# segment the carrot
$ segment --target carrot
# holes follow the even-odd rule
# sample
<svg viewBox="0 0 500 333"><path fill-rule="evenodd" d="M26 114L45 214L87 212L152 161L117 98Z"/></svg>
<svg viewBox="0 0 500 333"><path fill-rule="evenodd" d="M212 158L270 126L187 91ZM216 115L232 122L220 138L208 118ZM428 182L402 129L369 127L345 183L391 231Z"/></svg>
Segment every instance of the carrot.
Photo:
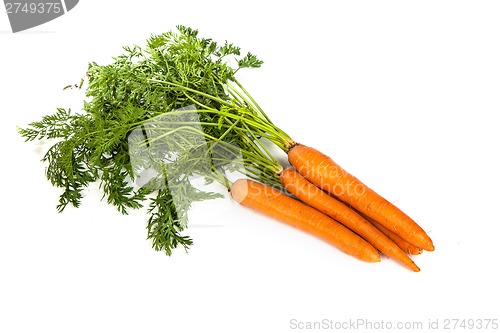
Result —
<svg viewBox="0 0 500 333"><path fill-rule="evenodd" d="M409 268L417 272L421 270L418 267L395 243L368 221L349 207L344 204L317 187L291 168L284 169L280 176L281 181L286 190L307 204L328 215L356 233L367 241L384 254L399 261Z"/></svg>
<svg viewBox="0 0 500 333"><path fill-rule="evenodd" d="M399 209L360 181L355 177L344 170L330 158L324 154L313 148L299 144L297 144L288 150L288 159L292 166L309 181L348 204L357 210L363 213L377 221L407 241L425 250L430 251L434 251L434 246L431 239L419 225Z"/></svg>
<svg viewBox="0 0 500 333"><path fill-rule="evenodd" d="M404 251L409 254L418 255L422 253L422 249L408 242L402 238L373 219L367 216L362 216L367 220L383 233L395 243Z"/></svg>
<svg viewBox="0 0 500 333"><path fill-rule="evenodd" d="M254 209L262 213L315 236L337 247L343 251L359 259L369 262L380 262L380 256L377 250L369 243L354 233L326 215L311 207L291 197L276 189L252 180L240 179L233 183L230 189L231 196L239 203L243 205Z"/></svg>

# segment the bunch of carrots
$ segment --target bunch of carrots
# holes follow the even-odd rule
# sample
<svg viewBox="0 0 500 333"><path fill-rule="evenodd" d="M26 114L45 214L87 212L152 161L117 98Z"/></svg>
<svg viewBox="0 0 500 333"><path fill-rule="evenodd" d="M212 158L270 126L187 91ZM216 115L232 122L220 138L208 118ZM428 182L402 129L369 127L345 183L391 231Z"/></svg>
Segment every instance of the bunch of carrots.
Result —
<svg viewBox="0 0 500 333"><path fill-rule="evenodd" d="M337 247L348 254L367 262L377 262L381 260L379 252L397 260L410 269L416 272L421 270L408 255L421 254L423 250L434 251L433 242L423 229L414 221L394 205L382 197L355 177L344 170L329 157L315 149L301 144L293 144L287 153L291 168L284 169L280 175L281 184L294 198L274 188L252 180L239 179L231 186L231 195L238 202L313 235Z"/></svg>
<svg viewBox="0 0 500 333"><path fill-rule="evenodd" d="M180 234L186 226L186 211L197 198L215 198L210 193L200 194L189 185L178 181L196 173L210 177L228 188L232 197L238 202L313 235L364 261L377 262L381 260L380 253L395 259L415 272L420 270L409 256L435 250L433 242L422 228L402 211L343 169L330 158L316 149L298 143L273 123L234 75L242 68L257 68L263 63L252 53L240 57L240 48L226 42L222 47L209 38L200 38L196 30L179 25L179 33L171 32L152 36L145 51L138 47L129 48L110 65L89 64L87 96L92 99L85 103L82 115L61 109L19 132L27 140L48 138L58 140L49 150L43 160L48 163L46 175L53 185L64 189L58 208L61 212L68 204L78 207L83 189L93 182L100 181L105 197L123 213L129 209L142 207L145 200L150 200L148 235L153 241L153 247L170 255L179 244L187 248L192 244L191 239ZM246 176L232 183L221 173L214 173L220 166L193 163L192 153L205 145L226 144L240 151ZM127 179L137 180L136 170L154 169L158 176L137 190L127 183ZM291 167L284 169L264 143L269 142L287 154ZM137 147L147 151L132 160L130 144L138 139ZM164 161L174 155L182 156L184 163L173 167ZM184 200L176 203L171 192L180 187ZM226 62L228 57L237 60L235 69ZM138 166L131 165L133 160L138 161ZM174 176L177 171L182 175Z"/></svg>

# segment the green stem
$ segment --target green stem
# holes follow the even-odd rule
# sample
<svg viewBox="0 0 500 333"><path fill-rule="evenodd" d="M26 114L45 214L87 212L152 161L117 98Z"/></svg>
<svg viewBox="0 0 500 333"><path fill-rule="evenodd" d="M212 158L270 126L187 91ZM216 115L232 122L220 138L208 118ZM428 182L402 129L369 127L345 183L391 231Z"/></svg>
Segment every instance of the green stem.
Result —
<svg viewBox="0 0 500 333"><path fill-rule="evenodd" d="M149 79L149 81L169 85L210 99L230 108L234 108L236 105L240 106L239 111L244 113L246 115L251 115L252 118L246 118L239 117L250 125L249 130L250 132L254 131L267 138L281 149L286 152L296 143L291 138L291 137L272 123L259 106L253 107L251 105L256 103L244 89L242 89L248 97L246 98L233 87L226 83L222 85L234 93L231 102L224 100L220 98L176 83L154 79ZM240 97L245 101L250 101L246 106L241 104L241 102L235 95ZM236 115L231 115L227 114L235 119ZM237 81L236 80L237 85L241 86ZM244 112L245 110L250 112Z"/></svg>

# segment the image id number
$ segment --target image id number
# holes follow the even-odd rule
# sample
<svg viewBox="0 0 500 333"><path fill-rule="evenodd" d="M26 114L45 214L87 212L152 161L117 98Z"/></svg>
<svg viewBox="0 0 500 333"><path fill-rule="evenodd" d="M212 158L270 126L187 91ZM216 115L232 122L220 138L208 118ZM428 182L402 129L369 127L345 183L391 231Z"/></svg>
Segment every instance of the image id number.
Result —
<svg viewBox="0 0 500 333"><path fill-rule="evenodd" d="M443 329L450 330L462 329L473 330L482 330L480 329L486 330L490 329L495 330L499 328L498 319L445 319L443 322Z"/></svg>
<svg viewBox="0 0 500 333"><path fill-rule="evenodd" d="M34 14L36 13L41 14L47 14L51 13L58 14L62 12L62 8L61 3L53 3L49 2L43 3L18 3L14 2L12 3L5 3L6 11L7 14L13 14L22 13L29 14L27 13Z"/></svg>

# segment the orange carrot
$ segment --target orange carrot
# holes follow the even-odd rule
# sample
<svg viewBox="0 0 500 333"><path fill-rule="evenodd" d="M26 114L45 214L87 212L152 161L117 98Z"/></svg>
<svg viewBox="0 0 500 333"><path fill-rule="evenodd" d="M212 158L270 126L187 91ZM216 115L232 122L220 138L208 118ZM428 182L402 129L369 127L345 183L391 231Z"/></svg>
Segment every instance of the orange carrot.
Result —
<svg viewBox="0 0 500 333"><path fill-rule="evenodd" d="M254 209L260 212L313 235L337 247L343 251L359 259L369 262L376 262L380 261L380 256L377 250L369 243L354 233L326 215L311 207L297 200L290 197L276 189L262 184L252 180L243 179L239 179L231 185L230 192L232 197L238 202L243 205Z"/></svg>
<svg viewBox="0 0 500 333"><path fill-rule="evenodd" d="M356 233L367 241L384 254L399 261L412 270L417 272L421 270L418 267L396 244L373 225L352 209L328 194L307 180L292 168L288 168L283 170L280 177L282 184L286 190L307 204L328 215Z"/></svg>
<svg viewBox="0 0 500 333"><path fill-rule="evenodd" d="M368 221L372 224L389 238L395 243L404 251L409 254L416 255L423 253L422 249L408 242L393 232L382 225L378 222L371 218L366 216L362 216Z"/></svg>
<svg viewBox="0 0 500 333"><path fill-rule="evenodd" d="M430 251L434 251L434 246L431 239L420 226L398 208L371 189L355 177L344 170L330 158L317 150L300 144L297 144L288 151L288 159L292 166L309 181L361 212L377 221L407 241L425 250Z"/></svg>

